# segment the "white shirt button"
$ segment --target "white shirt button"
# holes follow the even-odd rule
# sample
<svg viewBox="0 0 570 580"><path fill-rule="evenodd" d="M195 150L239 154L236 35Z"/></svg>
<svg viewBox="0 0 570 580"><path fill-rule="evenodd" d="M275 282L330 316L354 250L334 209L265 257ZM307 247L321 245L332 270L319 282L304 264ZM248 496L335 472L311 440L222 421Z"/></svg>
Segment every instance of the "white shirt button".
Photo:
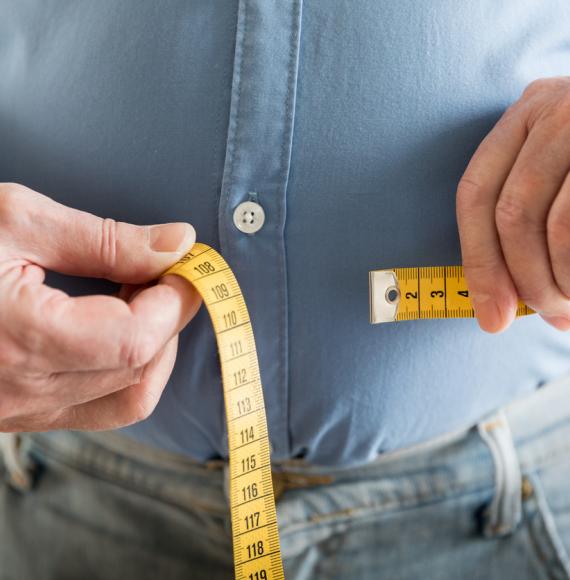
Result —
<svg viewBox="0 0 570 580"><path fill-rule="evenodd" d="M241 231L248 234L253 234L261 229L265 221L265 214L262 206L255 202L251 201L246 201L239 204L235 209L233 215L233 221L235 226Z"/></svg>

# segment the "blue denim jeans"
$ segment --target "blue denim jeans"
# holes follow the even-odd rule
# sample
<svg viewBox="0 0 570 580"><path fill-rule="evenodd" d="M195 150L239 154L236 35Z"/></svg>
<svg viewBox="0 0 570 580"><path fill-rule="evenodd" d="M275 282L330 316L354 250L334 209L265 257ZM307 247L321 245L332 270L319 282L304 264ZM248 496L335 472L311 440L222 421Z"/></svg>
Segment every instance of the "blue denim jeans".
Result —
<svg viewBox="0 0 570 580"><path fill-rule="evenodd" d="M307 465L298 459L273 466L278 516L286 576L289 580L314 579L523 579L570 578L570 375L544 386L463 431L404 450L380 456L376 461L357 468L334 469ZM227 498L227 467L222 460L203 464L142 446L114 433L61 432L3 437L3 483L0 488L0 580L224 579L233 577L230 526Z"/></svg>

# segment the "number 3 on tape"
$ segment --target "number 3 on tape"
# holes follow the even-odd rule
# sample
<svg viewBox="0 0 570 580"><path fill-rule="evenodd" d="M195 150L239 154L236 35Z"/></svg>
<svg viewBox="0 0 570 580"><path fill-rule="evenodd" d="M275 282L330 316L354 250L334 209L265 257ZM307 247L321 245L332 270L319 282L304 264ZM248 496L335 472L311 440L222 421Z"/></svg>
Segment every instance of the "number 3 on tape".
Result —
<svg viewBox="0 0 570 580"><path fill-rule="evenodd" d="M230 501L235 577L239 580L278 580L284 578L272 481L269 443L264 400L253 330L244 298L233 272L222 256L212 248L197 242L185 256L161 275L175 274L192 283L201 296L209 313L218 345L227 422L230 476Z"/></svg>
<svg viewBox="0 0 570 580"><path fill-rule="evenodd" d="M373 324L398 321L422 319L471 318L475 315L469 296L462 266L444 266L440 267L427 267L397 268L389 270L377 270L369 272L370 322ZM517 316L530 315L535 312L519 300Z"/></svg>

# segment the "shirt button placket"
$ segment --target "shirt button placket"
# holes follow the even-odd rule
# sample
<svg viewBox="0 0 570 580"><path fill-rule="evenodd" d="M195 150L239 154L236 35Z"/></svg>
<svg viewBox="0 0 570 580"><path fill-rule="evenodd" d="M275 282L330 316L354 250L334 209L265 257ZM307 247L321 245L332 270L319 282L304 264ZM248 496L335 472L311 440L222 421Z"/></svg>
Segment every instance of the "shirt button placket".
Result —
<svg viewBox="0 0 570 580"><path fill-rule="evenodd" d="M235 58L226 156L219 208L220 249L235 273L247 303L255 335L273 460L288 458L290 451L288 383L287 286L285 242L286 193L291 157L300 34L302 0L239 0Z"/></svg>

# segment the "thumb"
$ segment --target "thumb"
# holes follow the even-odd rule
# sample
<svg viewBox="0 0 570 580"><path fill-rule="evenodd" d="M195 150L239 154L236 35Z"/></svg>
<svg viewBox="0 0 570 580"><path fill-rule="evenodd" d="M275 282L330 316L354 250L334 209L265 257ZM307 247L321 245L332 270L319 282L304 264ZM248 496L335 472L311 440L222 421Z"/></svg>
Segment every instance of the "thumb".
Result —
<svg viewBox="0 0 570 580"><path fill-rule="evenodd" d="M189 224L181 222L140 226L103 218L65 206L43 195L22 186L11 186L1 185L0 190L0 245L11 248L17 257L27 259L45 268L72 275L106 278L116 282L139 284L154 279L189 250L195 242L195 229Z"/></svg>

